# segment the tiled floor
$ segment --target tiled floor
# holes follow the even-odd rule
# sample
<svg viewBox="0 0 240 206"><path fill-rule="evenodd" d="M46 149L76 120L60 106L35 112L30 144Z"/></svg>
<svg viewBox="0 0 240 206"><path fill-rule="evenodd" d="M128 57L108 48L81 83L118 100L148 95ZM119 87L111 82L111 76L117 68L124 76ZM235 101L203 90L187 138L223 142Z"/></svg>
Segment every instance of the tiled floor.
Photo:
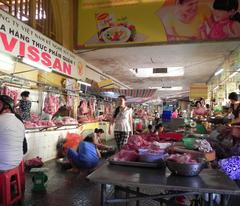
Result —
<svg viewBox="0 0 240 206"><path fill-rule="evenodd" d="M66 206L70 205L87 206L97 206L100 199L99 192L99 186L95 184L91 183L87 180L86 180L85 176L81 174L71 173L64 170L54 161L50 161L44 165L50 169L47 173L49 180L48 179L47 189L46 193L40 194L42 193L35 193L31 191L33 184L31 178L31 174L27 173L27 177L25 195L23 203L24 206L49 206L47 205L56 206Z"/></svg>

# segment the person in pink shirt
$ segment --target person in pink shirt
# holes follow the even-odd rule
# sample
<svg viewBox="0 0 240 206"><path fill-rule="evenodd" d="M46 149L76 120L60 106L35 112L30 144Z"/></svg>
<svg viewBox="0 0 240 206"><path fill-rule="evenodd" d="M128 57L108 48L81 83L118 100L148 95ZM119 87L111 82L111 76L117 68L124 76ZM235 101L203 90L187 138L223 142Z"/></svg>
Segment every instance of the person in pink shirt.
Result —
<svg viewBox="0 0 240 206"><path fill-rule="evenodd" d="M202 116L206 115L207 112L205 107L203 107L200 101L197 101L195 105L195 108L193 110L193 115L195 116L199 116L197 115Z"/></svg>
<svg viewBox="0 0 240 206"><path fill-rule="evenodd" d="M177 109L173 109L172 115L172 119L174 119L178 118L178 113Z"/></svg>

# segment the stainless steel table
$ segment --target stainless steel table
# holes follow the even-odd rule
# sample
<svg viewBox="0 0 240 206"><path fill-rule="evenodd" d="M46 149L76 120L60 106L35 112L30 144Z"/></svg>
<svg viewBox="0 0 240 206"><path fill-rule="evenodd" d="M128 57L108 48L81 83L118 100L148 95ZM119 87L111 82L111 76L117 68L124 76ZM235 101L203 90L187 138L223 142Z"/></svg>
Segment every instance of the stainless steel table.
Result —
<svg viewBox="0 0 240 206"><path fill-rule="evenodd" d="M132 201L136 201L137 206L141 200L152 200L161 201L162 198L166 198L183 195L204 194L209 194L209 200L207 205L212 206L213 204L213 193L222 194L222 205L227 205L226 200L226 195L240 195L240 189L237 184L226 176L225 174L218 170L210 169L205 169L201 172L199 176L193 177L184 177L171 175L168 169L159 169L145 168L131 167L112 165L107 164L109 163L105 163L97 169L87 177L91 181L101 184L101 205L105 205L111 203L115 203ZM124 190L129 194L134 194L134 196L126 195L126 198L115 199L117 198L108 199L106 192L106 185L113 185L118 187ZM163 193L156 195L149 195L139 192L139 188L147 188L155 188L170 192ZM136 188L136 190L129 189L131 188Z"/></svg>

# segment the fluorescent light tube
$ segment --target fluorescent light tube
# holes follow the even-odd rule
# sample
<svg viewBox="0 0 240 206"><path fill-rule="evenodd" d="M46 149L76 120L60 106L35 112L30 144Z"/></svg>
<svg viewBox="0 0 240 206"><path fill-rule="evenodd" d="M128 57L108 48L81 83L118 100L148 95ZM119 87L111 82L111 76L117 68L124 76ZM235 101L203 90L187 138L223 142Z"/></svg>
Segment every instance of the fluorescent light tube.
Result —
<svg viewBox="0 0 240 206"><path fill-rule="evenodd" d="M33 61L31 61L31 60L24 57L23 56L22 62L28 65L38 69L41 70L48 72L52 72L52 69L43 65L37 63Z"/></svg>
<svg viewBox="0 0 240 206"><path fill-rule="evenodd" d="M12 72L14 68L14 62L12 58L10 56L6 54L0 53L0 68L5 71L10 71Z"/></svg>
<svg viewBox="0 0 240 206"><path fill-rule="evenodd" d="M219 86L216 86L213 90L213 91L219 88Z"/></svg>
<svg viewBox="0 0 240 206"><path fill-rule="evenodd" d="M225 70L223 69L219 69L221 70L216 71L214 75L216 76L220 74Z"/></svg>
<svg viewBox="0 0 240 206"><path fill-rule="evenodd" d="M149 87L149 89L156 89L162 91L179 91L183 89L181 86L177 86L173 87Z"/></svg>
<svg viewBox="0 0 240 206"><path fill-rule="evenodd" d="M0 68L5 71L9 71L13 72L14 67L14 63L11 64L4 61L1 61L0 59Z"/></svg>
<svg viewBox="0 0 240 206"><path fill-rule="evenodd" d="M12 58L8 55L0 53L0 61L8 64L14 64L14 62Z"/></svg>
<svg viewBox="0 0 240 206"><path fill-rule="evenodd" d="M153 69L157 69L155 68L138 68L130 69L131 72L137 77L141 78L156 77L171 77L184 76L184 67L167 67L167 72L165 73L153 73Z"/></svg>
<svg viewBox="0 0 240 206"><path fill-rule="evenodd" d="M80 84L82 84L90 87L91 85L91 84L84 82L80 80L76 81Z"/></svg>
<svg viewBox="0 0 240 206"><path fill-rule="evenodd" d="M238 72L235 72L233 73L228 77L231 78L238 74Z"/></svg>

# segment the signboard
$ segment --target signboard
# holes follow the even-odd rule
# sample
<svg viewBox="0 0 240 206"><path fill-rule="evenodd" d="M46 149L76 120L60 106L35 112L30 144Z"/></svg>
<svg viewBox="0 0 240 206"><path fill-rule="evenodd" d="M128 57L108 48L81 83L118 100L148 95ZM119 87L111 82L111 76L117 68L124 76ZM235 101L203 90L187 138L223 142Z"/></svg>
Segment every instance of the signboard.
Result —
<svg viewBox="0 0 240 206"><path fill-rule="evenodd" d="M195 100L201 98L207 99L208 97L208 86L206 84L202 84L200 83L198 84L192 84L190 87L190 94L189 98L192 100Z"/></svg>
<svg viewBox="0 0 240 206"><path fill-rule="evenodd" d="M105 79L107 80L103 80L99 82L98 83L98 87L101 88L114 88L114 82L110 79Z"/></svg>
<svg viewBox="0 0 240 206"><path fill-rule="evenodd" d="M59 44L53 41L39 32L26 25L20 21L8 14L1 10L0 11L0 52L6 53L11 55L15 57L23 57L37 65L51 68L57 72L77 79L81 78L84 73L85 66L85 62L79 57L63 47Z"/></svg>
<svg viewBox="0 0 240 206"><path fill-rule="evenodd" d="M233 6L228 4L228 1L215 0L215 4L213 0L190 0L186 1L174 0L90 0L79 0L78 17L78 35L77 46L78 48L128 44L138 44L172 42L177 42L213 40L238 39L240 36L240 25L238 21L234 20L234 14L236 14L238 9ZM227 29L231 24L235 29L231 30ZM223 13L230 10L234 12L227 12L227 18Z"/></svg>

